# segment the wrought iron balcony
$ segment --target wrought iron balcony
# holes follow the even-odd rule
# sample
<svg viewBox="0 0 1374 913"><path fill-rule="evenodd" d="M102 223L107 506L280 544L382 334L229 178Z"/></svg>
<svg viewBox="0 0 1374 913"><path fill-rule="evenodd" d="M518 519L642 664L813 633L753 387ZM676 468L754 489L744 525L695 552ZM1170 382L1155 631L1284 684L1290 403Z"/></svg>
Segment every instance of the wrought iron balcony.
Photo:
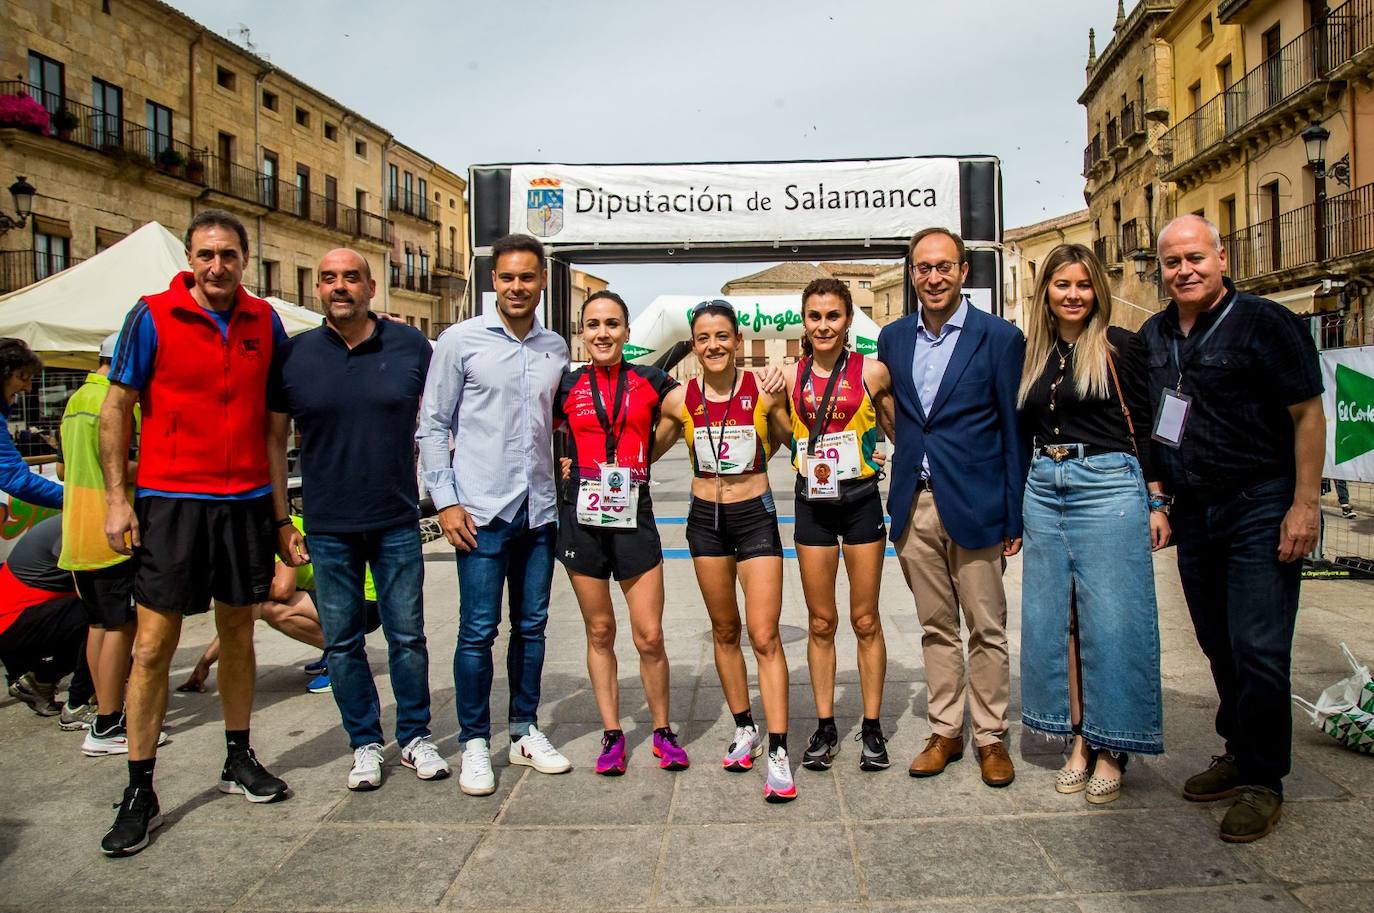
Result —
<svg viewBox="0 0 1374 913"><path fill-rule="evenodd" d="M1163 176L1170 181L1185 179L1209 162L1239 148L1243 140L1267 126L1288 101L1319 92L1334 72L1342 72L1346 64L1374 49L1374 0L1351 0L1329 13L1327 19L1314 25L1179 122L1164 135L1174 160Z"/></svg>
<svg viewBox="0 0 1374 913"><path fill-rule="evenodd" d="M1273 273L1319 265L1316 237L1317 203L1289 211L1234 232L1223 239L1228 259L1228 273L1238 282L1255 279ZM1324 203L1324 255L1319 263L1328 263L1362 254L1374 253L1374 184L1366 184L1348 192L1330 197Z"/></svg>
<svg viewBox="0 0 1374 913"><path fill-rule="evenodd" d="M426 221L430 221L430 209L431 201L425 196L416 191L405 192L394 187L389 191L389 210L394 211L399 211Z"/></svg>
<svg viewBox="0 0 1374 913"><path fill-rule="evenodd" d="M29 249L0 252L0 293L6 293L20 289L82 262L84 259L64 256L50 252Z"/></svg>

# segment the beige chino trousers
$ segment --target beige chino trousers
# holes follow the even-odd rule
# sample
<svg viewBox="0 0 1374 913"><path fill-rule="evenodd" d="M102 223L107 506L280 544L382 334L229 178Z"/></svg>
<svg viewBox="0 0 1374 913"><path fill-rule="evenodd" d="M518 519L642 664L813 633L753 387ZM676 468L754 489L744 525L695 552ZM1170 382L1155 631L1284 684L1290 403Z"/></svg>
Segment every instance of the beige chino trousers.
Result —
<svg viewBox="0 0 1374 913"><path fill-rule="evenodd" d="M987 746L1004 738L1007 730L1006 714L1009 701L1009 658L1006 631L1007 604L1002 579L1005 563L1000 544L980 549L967 549L952 541L941 522L933 492L921 491L916 494L908 524L897 544L898 560L914 598L922 630L922 644L928 694L928 720L934 733L952 739L963 736L966 690L970 701L975 745ZM968 629L967 665L960 633L960 609Z"/></svg>

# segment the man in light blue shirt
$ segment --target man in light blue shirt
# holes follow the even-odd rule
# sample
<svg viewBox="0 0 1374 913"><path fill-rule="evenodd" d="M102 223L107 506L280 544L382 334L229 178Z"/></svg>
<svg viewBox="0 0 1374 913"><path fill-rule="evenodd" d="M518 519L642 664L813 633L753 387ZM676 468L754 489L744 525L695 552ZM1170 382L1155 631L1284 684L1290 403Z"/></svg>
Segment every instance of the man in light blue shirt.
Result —
<svg viewBox="0 0 1374 913"><path fill-rule="evenodd" d="M496 309L453 326L437 340L424 394L417 437L424 478L446 537L458 552L460 620L454 666L460 744L463 748L459 786L468 795L488 795L496 789L490 761L490 694L493 675L492 647L501 618L503 586L510 584L510 640L508 648L510 763L531 766L542 773L564 773L572 767L536 726L554 556L557 511L552 448L553 400L570 353L563 337L542 327L535 315L545 284L544 250L537 238L509 234L492 245Z"/></svg>

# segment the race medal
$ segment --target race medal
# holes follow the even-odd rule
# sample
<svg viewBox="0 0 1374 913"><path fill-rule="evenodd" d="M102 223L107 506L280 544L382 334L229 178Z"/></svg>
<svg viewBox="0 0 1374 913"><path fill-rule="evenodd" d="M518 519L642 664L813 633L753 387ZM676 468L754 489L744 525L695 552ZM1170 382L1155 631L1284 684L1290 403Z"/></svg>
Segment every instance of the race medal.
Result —
<svg viewBox="0 0 1374 913"><path fill-rule="evenodd" d="M837 500L839 496L838 466L835 460L820 456L807 459L805 464L807 500Z"/></svg>
<svg viewBox="0 0 1374 913"><path fill-rule="evenodd" d="M616 507L625 508L630 506L630 499L632 486L628 469L617 465L604 465L601 470L601 502L604 507Z"/></svg>
<svg viewBox="0 0 1374 913"><path fill-rule="evenodd" d="M861 474L861 464L858 434L854 431L848 430L819 436L811 461L822 459L835 463L835 476L837 481L842 481L859 478ZM803 438L797 441L798 452L805 451L810 452L809 439Z"/></svg>
<svg viewBox="0 0 1374 913"><path fill-rule="evenodd" d="M1162 393L1159 407L1156 413L1155 426L1152 433L1152 438L1167 446L1174 448L1180 447L1192 401L1191 397L1176 390L1164 389Z"/></svg>
<svg viewBox="0 0 1374 913"><path fill-rule="evenodd" d="M638 494L636 486L629 486L629 502L627 506L609 506L604 503L602 497L602 481L592 480L582 480L579 485L576 506L576 517L579 524L596 528L629 529L636 528Z"/></svg>
<svg viewBox="0 0 1374 913"><path fill-rule="evenodd" d="M726 427L720 430L720 436L713 435L708 427L695 428L693 444L699 472L721 475L743 474L754 465L757 449L757 439L753 427Z"/></svg>

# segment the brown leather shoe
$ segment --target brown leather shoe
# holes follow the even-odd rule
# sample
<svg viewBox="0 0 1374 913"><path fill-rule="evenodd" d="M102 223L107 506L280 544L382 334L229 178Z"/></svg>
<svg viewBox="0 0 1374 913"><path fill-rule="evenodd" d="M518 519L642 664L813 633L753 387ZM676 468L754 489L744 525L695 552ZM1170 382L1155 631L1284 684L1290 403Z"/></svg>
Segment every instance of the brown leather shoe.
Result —
<svg viewBox="0 0 1374 913"><path fill-rule="evenodd" d="M952 739L936 734L931 734L926 746L916 757L910 765L909 772L912 777L924 777L937 775L942 772L949 763L960 759L963 755L963 738Z"/></svg>
<svg viewBox="0 0 1374 913"><path fill-rule="evenodd" d="M992 787L1003 787L1013 782L1015 774L1014 766L1007 750L1005 742L999 741L986 746L978 746L978 752L982 779L985 784Z"/></svg>

